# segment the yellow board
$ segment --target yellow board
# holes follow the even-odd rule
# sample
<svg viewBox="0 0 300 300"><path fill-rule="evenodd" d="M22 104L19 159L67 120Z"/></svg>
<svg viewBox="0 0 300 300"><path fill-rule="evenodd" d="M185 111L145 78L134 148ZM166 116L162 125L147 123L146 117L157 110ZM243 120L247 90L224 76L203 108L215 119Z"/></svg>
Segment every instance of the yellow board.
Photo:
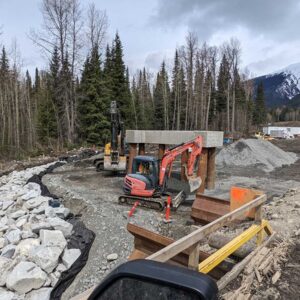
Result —
<svg viewBox="0 0 300 300"><path fill-rule="evenodd" d="M253 225L248 229L228 243L220 249L215 252L202 262L198 265L198 271L204 273L208 273L244 244L252 238L263 230L265 230L268 235L272 235L272 230L270 226L266 220L262 220L261 225Z"/></svg>

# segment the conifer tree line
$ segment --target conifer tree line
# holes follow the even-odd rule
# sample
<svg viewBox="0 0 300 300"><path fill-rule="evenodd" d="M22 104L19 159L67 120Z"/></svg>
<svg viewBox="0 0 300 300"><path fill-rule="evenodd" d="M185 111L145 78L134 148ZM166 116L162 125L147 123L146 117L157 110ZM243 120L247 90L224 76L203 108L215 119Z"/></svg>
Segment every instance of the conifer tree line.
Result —
<svg viewBox="0 0 300 300"><path fill-rule="evenodd" d="M102 145L108 141L110 136L110 119L109 108L111 100L117 100L126 129L189 130L217 130L246 132L253 125L265 122L266 112L262 85L254 92L252 81L240 71L240 46L238 41L233 39L218 48L205 44L199 45L195 34L189 33L186 38L186 44L174 50L174 62L171 67L163 61L157 74L151 74L144 68L131 75L123 60L123 47L118 32L112 42L106 43L107 17L104 11L97 10L94 4L90 4L86 12L81 8L79 0L42 0L41 10L43 17L42 29L30 31L30 37L47 59L48 65L45 70L36 70L34 76L28 72L23 75L16 50L11 52L3 45L0 60L0 154L18 155L48 148L57 150L77 144ZM256 94L258 101L253 101Z"/></svg>

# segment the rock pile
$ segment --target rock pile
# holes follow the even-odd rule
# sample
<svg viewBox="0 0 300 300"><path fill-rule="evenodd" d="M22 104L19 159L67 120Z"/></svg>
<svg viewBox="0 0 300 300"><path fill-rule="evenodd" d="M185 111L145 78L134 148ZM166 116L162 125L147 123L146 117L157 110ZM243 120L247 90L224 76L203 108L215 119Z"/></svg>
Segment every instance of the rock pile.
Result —
<svg viewBox="0 0 300 300"><path fill-rule="evenodd" d="M50 299L50 294L52 289L60 277L61 273L70 268L80 255L81 253L79 249L67 249L67 240L71 236L73 228L72 224L68 223L65 219L70 213L69 209L62 206L57 207L53 207L49 205L53 199L41 195L41 189L39 184L35 183L26 183L33 175L38 174L46 170L53 163L46 165L24 170L19 172L15 171L6 176L0 177L0 290L0 299L15 300L31 300L35 299L46 300Z"/></svg>
<svg viewBox="0 0 300 300"><path fill-rule="evenodd" d="M216 164L221 167L228 166L238 166L242 167L249 166L257 167L263 170L268 172L272 171L276 168L285 165L289 165L294 163L297 159L297 154L284 151L270 142L268 141L257 139L242 139L222 149L218 154L216 158Z"/></svg>

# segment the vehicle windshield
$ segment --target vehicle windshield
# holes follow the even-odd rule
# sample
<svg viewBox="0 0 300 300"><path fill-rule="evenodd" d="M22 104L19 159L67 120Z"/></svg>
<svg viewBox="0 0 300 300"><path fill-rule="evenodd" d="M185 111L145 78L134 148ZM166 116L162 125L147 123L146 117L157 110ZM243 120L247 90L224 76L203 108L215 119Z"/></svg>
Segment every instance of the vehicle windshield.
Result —
<svg viewBox="0 0 300 300"><path fill-rule="evenodd" d="M155 173L155 169L154 162L145 161L137 159L133 161L133 169L132 167L133 174L139 174L147 176L151 175Z"/></svg>

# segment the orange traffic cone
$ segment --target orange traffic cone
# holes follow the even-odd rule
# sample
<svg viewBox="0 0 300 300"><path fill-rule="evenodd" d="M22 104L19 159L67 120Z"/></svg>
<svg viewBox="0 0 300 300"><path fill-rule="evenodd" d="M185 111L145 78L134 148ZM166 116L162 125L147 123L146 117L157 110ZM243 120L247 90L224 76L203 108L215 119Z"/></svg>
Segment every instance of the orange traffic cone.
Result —
<svg viewBox="0 0 300 300"><path fill-rule="evenodd" d="M167 201L166 213L165 216L164 223L169 223L173 221L170 220L170 216L171 200L171 196L168 196Z"/></svg>
<svg viewBox="0 0 300 300"><path fill-rule="evenodd" d="M136 201L131 209L128 214L128 218L130 218L133 214L136 208L139 204L139 201Z"/></svg>

